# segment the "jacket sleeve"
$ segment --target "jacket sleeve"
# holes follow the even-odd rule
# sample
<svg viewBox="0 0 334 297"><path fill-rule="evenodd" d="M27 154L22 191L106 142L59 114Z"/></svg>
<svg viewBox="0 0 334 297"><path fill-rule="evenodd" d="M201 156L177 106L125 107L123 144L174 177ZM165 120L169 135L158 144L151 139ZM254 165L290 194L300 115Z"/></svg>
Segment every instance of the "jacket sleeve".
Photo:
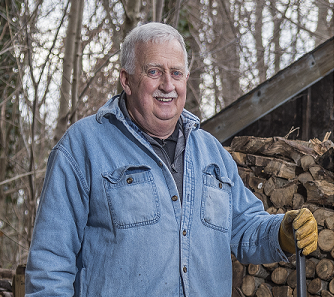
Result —
<svg viewBox="0 0 334 297"><path fill-rule="evenodd" d="M36 297L41 296L74 296L73 284L75 279L77 270L76 265L76 259L77 255L80 250L84 229L87 222L88 212L89 189L83 175L73 157L60 145L50 153L46 175L37 213L31 245L29 253L26 271L26 296L32 296Z"/></svg>
<svg viewBox="0 0 334 297"><path fill-rule="evenodd" d="M232 214L231 250L240 262L247 264L248 263L258 264L263 263L270 263L282 261L288 261L279 244L278 237L279 227L284 215L271 215L264 210L263 204L249 189L245 187L243 182L238 174L238 169L233 159L229 157L227 162L228 172L233 172L231 178L234 184L232 188Z"/></svg>

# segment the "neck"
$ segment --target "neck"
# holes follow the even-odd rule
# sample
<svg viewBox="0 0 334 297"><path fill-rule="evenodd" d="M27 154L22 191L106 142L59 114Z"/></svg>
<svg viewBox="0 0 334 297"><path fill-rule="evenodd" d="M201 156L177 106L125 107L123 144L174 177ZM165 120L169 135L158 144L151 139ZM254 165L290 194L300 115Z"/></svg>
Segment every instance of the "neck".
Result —
<svg viewBox="0 0 334 297"><path fill-rule="evenodd" d="M175 125L161 125L160 127L156 127L156 131L149 131L139 124L134 118L129 111L129 115L131 119L141 130L149 135L149 136L161 139L166 139L173 133L175 129Z"/></svg>

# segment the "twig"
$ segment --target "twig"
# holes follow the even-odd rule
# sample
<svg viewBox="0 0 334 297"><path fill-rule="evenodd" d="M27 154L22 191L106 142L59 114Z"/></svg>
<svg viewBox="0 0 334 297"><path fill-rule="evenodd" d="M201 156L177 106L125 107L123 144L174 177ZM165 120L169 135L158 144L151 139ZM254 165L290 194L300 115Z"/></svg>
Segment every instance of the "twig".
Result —
<svg viewBox="0 0 334 297"><path fill-rule="evenodd" d="M18 175L12 178L5 180L1 182L0 181L0 186L13 181L23 177L32 175L36 173L36 174L41 173L45 173L46 169L41 170L33 171Z"/></svg>

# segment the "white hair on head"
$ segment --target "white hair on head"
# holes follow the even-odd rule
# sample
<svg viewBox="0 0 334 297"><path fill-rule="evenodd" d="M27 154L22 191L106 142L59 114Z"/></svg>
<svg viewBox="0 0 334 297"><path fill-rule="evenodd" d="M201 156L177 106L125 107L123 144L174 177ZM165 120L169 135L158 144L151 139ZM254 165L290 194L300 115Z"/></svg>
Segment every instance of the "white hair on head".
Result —
<svg viewBox="0 0 334 297"><path fill-rule="evenodd" d="M188 58L184 40L182 36L176 29L169 25L155 22L151 22L144 25L139 26L133 29L125 38L121 48L120 58L121 64L121 68L126 69L124 70L130 74L134 74L135 70L135 51L137 43L142 43L153 42L160 43L170 41L176 39L180 44L184 53L185 69L188 74Z"/></svg>

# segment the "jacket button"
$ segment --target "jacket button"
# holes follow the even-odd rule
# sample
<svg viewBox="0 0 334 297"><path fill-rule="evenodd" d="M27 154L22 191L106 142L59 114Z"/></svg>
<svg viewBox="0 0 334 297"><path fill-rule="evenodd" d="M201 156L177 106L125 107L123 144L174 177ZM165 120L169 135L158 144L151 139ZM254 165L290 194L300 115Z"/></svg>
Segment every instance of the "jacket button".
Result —
<svg viewBox="0 0 334 297"><path fill-rule="evenodd" d="M173 195L171 199L174 201L177 201L178 200L178 196L174 195L174 197Z"/></svg>
<svg viewBox="0 0 334 297"><path fill-rule="evenodd" d="M222 183L220 181L219 186L219 188L222 189Z"/></svg>
<svg viewBox="0 0 334 297"><path fill-rule="evenodd" d="M161 161L158 163L159 167L163 167L163 163Z"/></svg>
<svg viewBox="0 0 334 297"><path fill-rule="evenodd" d="M182 230L184 231L182 232L183 236L186 236L187 232L186 230Z"/></svg>
<svg viewBox="0 0 334 297"><path fill-rule="evenodd" d="M186 273L187 273L187 267L185 265L183 268L183 272Z"/></svg>
<svg viewBox="0 0 334 297"><path fill-rule="evenodd" d="M128 180L126 180L128 184L130 184L134 181L133 180L130 176L129 178L126 179Z"/></svg>

